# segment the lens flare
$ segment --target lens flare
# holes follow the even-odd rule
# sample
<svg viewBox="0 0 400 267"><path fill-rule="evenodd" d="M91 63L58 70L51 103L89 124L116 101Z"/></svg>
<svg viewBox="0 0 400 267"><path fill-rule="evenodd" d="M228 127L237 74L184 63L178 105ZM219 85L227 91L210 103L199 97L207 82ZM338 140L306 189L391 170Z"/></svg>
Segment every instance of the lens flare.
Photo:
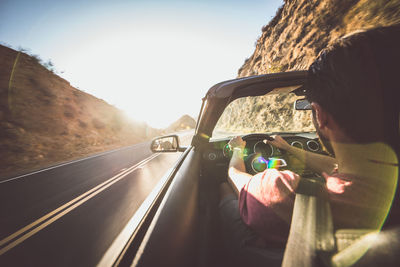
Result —
<svg viewBox="0 0 400 267"><path fill-rule="evenodd" d="M260 172L261 172L268 168L268 161L262 157L260 156L253 160L252 166L255 171Z"/></svg>
<svg viewBox="0 0 400 267"><path fill-rule="evenodd" d="M278 168L287 166L285 160L277 158L269 158L268 160L261 156L258 156L254 158L251 164L254 171L258 172L262 172L267 169L278 169Z"/></svg>
<svg viewBox="0 0 400 267"><path fill-rule="evenodd" d="M269 158L267 162L268 162L268 168L272 168L276 169L278 168L287 166L286 161L284 159L276 158Z"/></svg>
<svg viewBox="0 0 400 267"><path fill-rule="evenodd" d="M279 167L279 161L273 158L270 158L268 161L268 166L269 170L271 168L275 168Z"/></svg>

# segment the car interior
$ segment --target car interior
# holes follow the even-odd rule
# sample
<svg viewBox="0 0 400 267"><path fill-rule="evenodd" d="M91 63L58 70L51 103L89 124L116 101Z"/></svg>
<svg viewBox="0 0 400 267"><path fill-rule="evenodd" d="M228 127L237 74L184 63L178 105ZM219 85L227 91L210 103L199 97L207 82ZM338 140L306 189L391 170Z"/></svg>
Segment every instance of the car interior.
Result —
<svg viewBox="0 0 400 267"><path fill-rule="evenodd" d="M266 143L273 134L279 134L291 145L316 153L326 154L315 132L279 132L249 133L241 135L246 142L245 157L246 168L249 173L255 174L273 166L294 171L304 178L297 189L288 242L285 249L279 250L268 256L259 253L259 248L249 248L254 262L242 262L229 258L224 249L219 218L219 185L226 180L231 151L227 145L230 136L213 138L213 131L219 117L229 103L236 99L246 96L264 95L275 88L285 88L292 86L288 93L301 95L301 86L305 79L305 71L273 75L266 75L239 79L218 84L210 89L204 100L192 144L182 154L171 174L168 182L161 191L157 199L115 264L119 266L254 266L302 266L383 266L398 266L400 247L400 229L397 219L398 204L395 200L382 231L367 229L336 229L333 223L328 199L326 195L323 178L305 167L300 161ZM298 109L308 109L305 104Z"/></svg>

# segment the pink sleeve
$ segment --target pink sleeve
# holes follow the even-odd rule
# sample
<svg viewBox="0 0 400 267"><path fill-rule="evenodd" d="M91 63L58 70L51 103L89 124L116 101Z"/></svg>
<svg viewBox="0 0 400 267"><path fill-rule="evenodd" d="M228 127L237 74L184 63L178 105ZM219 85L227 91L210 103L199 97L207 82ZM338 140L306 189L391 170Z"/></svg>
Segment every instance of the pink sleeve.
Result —
<svg viewBox="0 0 400 267"><path fill-rule="evenodd" d="M266 239L276 241L286 240L292 213L294 197L294 192L297 187L300 177L296 174L290 171L279 171L275 169L269 169L264 172L253 176L249 181L242 189L239 196L239 208L241 216L245 224L246 224L261 235Z"/></svg>

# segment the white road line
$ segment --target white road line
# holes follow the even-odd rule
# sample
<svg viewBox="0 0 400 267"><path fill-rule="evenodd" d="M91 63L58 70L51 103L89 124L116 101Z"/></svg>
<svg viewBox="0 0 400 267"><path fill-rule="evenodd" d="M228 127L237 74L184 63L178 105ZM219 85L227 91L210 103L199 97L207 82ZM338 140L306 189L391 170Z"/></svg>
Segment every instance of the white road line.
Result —
<svg viewBox="0 0 400 267"><path fill-rule="evenodd" d="M124 178L129 174L136 170L137 168L141 167L159 155L160 154L155 154L145 159L124 171L118 174L97 186L88 191L65 204L28 225L0 241L0 247L5 246L0 249L0 255L4 254L9 250L21 243L44 228L49 225L88 200L92 198L112 185L120 180ZM20 236L19 238L16 237ZM17 238L16 240L13 239Z"/></svg>
<svg viewBox="0 0 400 267"><path fill-rule="evenodd" d="M138 146L138 147L147 143L146 141L146 143L142 143L136 144L130 147L127 147L116 149L102 153L93 155L88 157L67 162L52 166L42 169L29 173L10 178L2 181L0 181L0 184L16 180L35 174L53 169L67 165L79 162L97 157L103 156L109 154L122 150Z"/></svg>

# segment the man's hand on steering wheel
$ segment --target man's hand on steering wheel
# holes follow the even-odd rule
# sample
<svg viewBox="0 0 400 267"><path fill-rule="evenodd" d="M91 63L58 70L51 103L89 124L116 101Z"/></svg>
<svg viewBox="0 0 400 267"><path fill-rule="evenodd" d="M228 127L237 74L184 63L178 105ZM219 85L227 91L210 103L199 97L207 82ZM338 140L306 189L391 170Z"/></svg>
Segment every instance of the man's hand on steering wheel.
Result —
<svg viewBox="0 0 400 267"><path fill-rule="evenodd" d="M273 145L273 146L278 148L284 150L288 151L289 150L291 146L280 136L278 135L274 135L276 136L272 136L274 140L270 141L269 139L267 142L267 143Z"/></svg>
<svg viewBox="0 0 400 267"><path fill-rule="evenodd" d="M238 148L242 150L244 149L246 145L246 141L245 141L239 136L235 136L237 137L232 138L229 142L228 144L231 150L235 150L233 149Z"/></svg>

